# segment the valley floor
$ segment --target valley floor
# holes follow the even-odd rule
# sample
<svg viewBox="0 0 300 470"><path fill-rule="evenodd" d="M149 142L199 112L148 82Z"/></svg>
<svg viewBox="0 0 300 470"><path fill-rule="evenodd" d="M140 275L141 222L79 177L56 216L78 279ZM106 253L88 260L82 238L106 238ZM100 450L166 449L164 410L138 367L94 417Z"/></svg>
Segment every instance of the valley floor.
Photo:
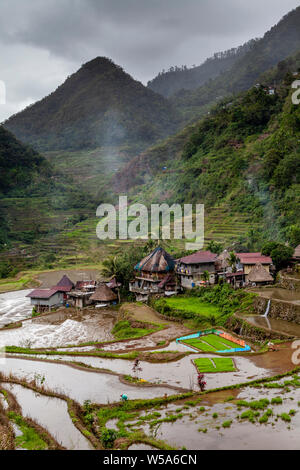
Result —
<svg viewBox="0 0 300 470"><path fill-rule="evenodd" d="M300 381L299 372L292 360L293 349L290 341L279 342L277 352L264 352L253 344L251 352L231 356L236 371L205 374L206 392L199 392L195 359L221 358L222 354L200 353L174 340L192 331L181 323L165 319L150 307L136 303L124 303L118 313L115 309L97 311L88 308L82 312L63 308L56 312L31 319L31 310L23 290L0 295L1 321L23 321L21 326L7 330L0 330L0 344L8 346L0 361L0 447L4 449L20 448L27 449L49 448L82 449L126 448L197 449L299 449L297 434L299 430ZM111 331L119 315L129 315L136 322L142 321L159 326L158 330L141 337L116 340ZM43 286L56 281L62 274L52 272L38 276ZM125 393L129 399L124 403L119 399ZM140 362L135 366L136 358Z"/></svg>

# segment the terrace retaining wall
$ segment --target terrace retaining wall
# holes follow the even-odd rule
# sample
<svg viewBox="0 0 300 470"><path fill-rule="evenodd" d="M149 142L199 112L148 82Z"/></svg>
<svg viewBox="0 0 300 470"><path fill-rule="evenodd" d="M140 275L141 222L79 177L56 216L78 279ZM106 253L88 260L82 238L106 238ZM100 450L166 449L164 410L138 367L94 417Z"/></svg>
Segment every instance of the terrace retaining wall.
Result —
<svg viewBox="0 0 300 470"><path fill-rule="evenodd" d="M295 323L300 324L300 305L291 302L275 299L271 299L270 309L269 312L268 317L276 319L280 319ZM256 312L262 315L265 313L269 299L264 297L258 297L260 296L254 298L253 307Z"/></svg>

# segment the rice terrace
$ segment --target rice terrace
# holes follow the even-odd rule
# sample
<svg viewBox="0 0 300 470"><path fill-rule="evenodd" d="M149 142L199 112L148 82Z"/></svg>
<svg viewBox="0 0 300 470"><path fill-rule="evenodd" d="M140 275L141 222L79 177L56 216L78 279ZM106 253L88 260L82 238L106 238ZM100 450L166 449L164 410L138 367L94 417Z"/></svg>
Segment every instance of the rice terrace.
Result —
<svg viewBox="0 0 300 470"><path fill-rule="evenodd" d="M300 102L300 6L297 0L283 2L267 0L209 2L204 0L175 1L81 0L0 1L1 34L0 123L0 449L2 457L38 460L39 455L62 459L74 456L77 464L82 450L85 466L93 464L141 466L171 463L203 466L203 451L212 451L211 462L229 451L249 451L249 462L256 459L252 451L266 450L269 468L271 455L290 461L284 451L300 450Z"/></svg>

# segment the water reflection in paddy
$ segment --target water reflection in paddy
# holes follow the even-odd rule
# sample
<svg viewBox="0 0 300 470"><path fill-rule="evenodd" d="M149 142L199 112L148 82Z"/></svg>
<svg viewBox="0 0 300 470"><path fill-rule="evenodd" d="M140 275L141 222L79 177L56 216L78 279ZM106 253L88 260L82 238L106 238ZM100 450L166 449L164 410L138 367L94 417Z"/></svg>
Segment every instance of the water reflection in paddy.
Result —
<svg viewBox="0 0 300 470"><path fill-rule="evenodd" d="M48 397L35 392L20 385L16 384L10 384L6 383L2 385L12 392L21 407L23 415L31 418L36 422L48 430L49 433L62 445L68 449L85 450L89 450L94 449L92 445L73 424L67 410L67 406L66 402L58 398Z"/></svg>
<svg viewBox="0 0 300 470"><path fill-rule="evenodd" d="M140 361L139 365L142 370L137 373L138 377L153 383L162 383L187 389L198 390L197 381L197 371L191 359L206 357L217 357L213 355L197 354L186 356L179 360L166 363L151 363L144 361ZM225 386L256 379L272 375L272 370L256 365L252 362L250 358L240 357L233 358L238 370L234 372L210 374L205 374L205 379L207 383L207 389ZM37 356L39 357L59 360L80 362L94 367L111 370L111 371L127 375L135 375L132 370L134 361L120 359L114 359L79 356ZM119 389L123 387L120 383Z"/></svg>
<svg viewBox="0 0 300 470"><path fill-rule="evenodd" d="M285 320L269 318L270 317L265 317L258 315L249 316L243 317L244 319L255 326L259 327L263 327L268 329L284 333L292 337L295 336L300 338L300 325L293 322L289 322Z"/></svg>
<svg viewBox="0 0 300 470"><path fill-rule="evenodd" d="M273 411L273 416L268 419L268 424L251 423L246 420L241 420L237 417L248 408L239 411L233 402L209 404L209 396L205 397L197 406L187 409L181 408L182 417L173 422L164 422L160 424L157 430L156 438L165 440L170 445L176 448L184 448L196 450L235 450L239 449L248 450L255 449L260 450L267 449L272 450L291 449L300 450L299 440L300 416L297 405L299 398L299 390L293 390L283 395L279 389L255 389L247 387L238 393L238 399L243 399L249 401L267 397L270 401L272 397L281 396L283 400L283 405L268 405ZM170 414L177 414L179 404L170 404L164 409L159 410L162 418ZM296 415L292 417L291 423L286 423L280 418L276 421L278 414L287 413L292 409L296 409ZM223 428L222 424L229 420L233 421L229 428ZM150 433L150 426L146 424L141 426L146 433ZM201 406L205 407L204 411L199 410ZM214 419L213 413L218 414ZM261 416L264 411L260 411ZM201 432L204 428L205 432Z"/></svg>
<svg viewBox="0 0 300 470"><path fill-rule="evenodd" d="M0 365L0 371L7 375L11 373L20 378L26 377L30 381L38 374L45 377L45 386L50 389L65 394L81 403L87 400L97 403L109 403L119 401L121 393L126 393L130 399L147 398L152 398L166 394L169 395L175 392L171 390L160 386L146 388L136 387L120 383L119 378L110 374L101 374L79 370L63 365L58 364L10 358L6 358L5 363Z"/></svg>
<svg viewBox="0 0 300 470"><path fill-rule="evenodd" d="M300 292L295 291L281 288L261 288L259 289L249 289L250 291L258 294L263 297L269 298L270 299L274 299L291 302L300 305Z"/></svg>

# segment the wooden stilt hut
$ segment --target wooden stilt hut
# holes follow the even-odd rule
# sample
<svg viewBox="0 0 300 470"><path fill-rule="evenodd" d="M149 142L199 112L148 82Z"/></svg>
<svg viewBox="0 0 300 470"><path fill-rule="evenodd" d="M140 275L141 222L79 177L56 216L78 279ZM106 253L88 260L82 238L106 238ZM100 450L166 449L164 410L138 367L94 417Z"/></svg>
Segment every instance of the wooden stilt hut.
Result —
<svg viewBox="0 0 300 470"><path fill-rule="evenodd" d="M159 294L163 295L167 290L169 294L172 288L175 294L177 290L177 286L174 272L175 264L175 260L160 246L145 257L134 267L135 273L135 278L129 285L129 290L135 293L137 300L147 301L150 294Z"/></svg>

